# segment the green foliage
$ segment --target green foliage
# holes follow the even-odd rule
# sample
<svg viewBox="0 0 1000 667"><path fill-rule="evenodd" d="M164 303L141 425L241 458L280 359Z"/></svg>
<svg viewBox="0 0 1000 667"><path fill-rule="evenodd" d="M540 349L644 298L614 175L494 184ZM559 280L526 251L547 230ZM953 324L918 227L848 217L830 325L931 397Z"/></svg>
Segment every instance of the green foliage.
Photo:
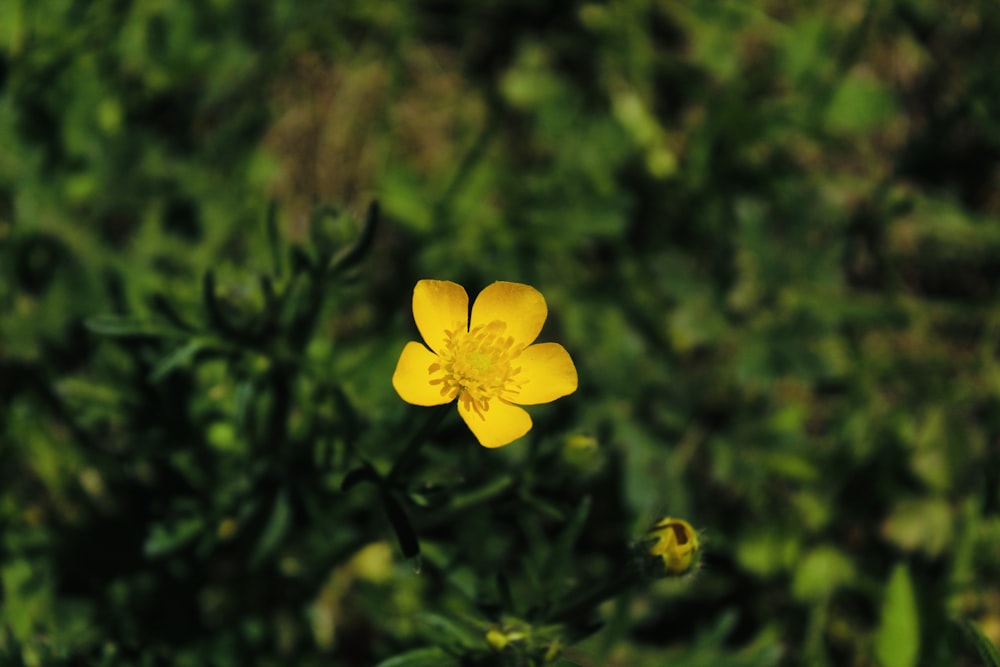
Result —
<svg viewBox="0 0 1000 667"><path fill-rule="evenodd" d="M881 620L876 639L876 653L880 664L889 667L911 667L917 663L920 640L920 624L916 602L909 570L905 564L897 564L893 570L886 588L881 613Z"/></svg>
<svg viewBox="0 0 1000 667"><path fill-rule="evenodd" d="M989 667L994 667L1000 664L1000 651L985 637L980 629L972 622L967 619L961 619L958 622L960 628L967 639L976 649L983 664Z"/></svg>
<svg viewBox="0 0 1000 667"><path fill-rule="evenodd" d="M568 2L238 2L11 0L0 4L0 621L1 662L28 665L558 665L995 664L1000 624L1000 381L1000 231L999 10L985 2ZM546 295L550 315L541 339L565 344L579 370L579 390L556 404L532 407L533 431L503 450L481 449L451 408L436 410L405 405L389 383L402 346L415 338L409 295L419 278L454 279L472 292L498 279L529 283ZM699 532L704 568L681 580L641 581L634 560L647 530L664 516L686 518Z"/></svg>

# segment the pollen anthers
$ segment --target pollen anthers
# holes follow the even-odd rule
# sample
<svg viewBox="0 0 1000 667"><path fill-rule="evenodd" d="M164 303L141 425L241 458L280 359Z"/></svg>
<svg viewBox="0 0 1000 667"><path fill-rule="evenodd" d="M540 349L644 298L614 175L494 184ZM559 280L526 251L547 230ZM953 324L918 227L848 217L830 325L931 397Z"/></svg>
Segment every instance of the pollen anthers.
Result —
<svg viewBox="0 0 1000 667"><path fill-rule="evenodd" d="M431 375L439 376L430 381L432 385L440 385L441 395L449 399L457 397L467 407L483 418L491 399L516 396L522 384L517 377L521 370L521 366L515 366L513 362L521 354L521 347L515 345L513 337L505 336L506 324L498 319L487 324L477 326L468 331L460 324L446 331L446 343L444 349L439 352L438 361L430 365L428 370Z"/></svg>

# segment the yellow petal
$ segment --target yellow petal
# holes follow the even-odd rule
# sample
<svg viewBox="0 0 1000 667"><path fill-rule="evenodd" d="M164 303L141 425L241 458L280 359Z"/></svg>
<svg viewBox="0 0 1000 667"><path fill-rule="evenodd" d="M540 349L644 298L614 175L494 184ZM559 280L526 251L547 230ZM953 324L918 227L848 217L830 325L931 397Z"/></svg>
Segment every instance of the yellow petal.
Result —
<svg viewBox="0 0 1000 667"><path fill-rule="evenodd" d="M506 324L506 333L514 338L515 342L521 346L530 345L537 337L547 317L547 307L544 298L540 292L529 285L502 281L491 284L482 290L473 304L470 325L470 329L498 320Z"/></svg>
<svg viewBox="0 0 1000 667"><path fill-rule="evenodd" d="M479 412L474 410L471 403L460 398L458 402L459 412L461 416L482 446L490 448L500 447L508 444L526 434L532 427L531 418L525 410L498 399L489 400L489 409Z"/></svg>
<svg viewBox="0 0 1000 667"><path fill-rule="evenodd" d="M438 357L421 344L410 341L403 349L392 377L393 386L404 401L411 404L423 406L441 405L449 402L455 398L455 392L441 395L442 384L431 384L435 380L444 376L441 369L431 370L439 362Z"/></svg>
<svg viewBox="0 0 1000 667"><path fill-rule="evenodd" d="M520 405L532 405L550 402L572 393L577 389L578 381L576 368L568 353L563 346L557 343L542 343L529 346L515 359L514 364L522 368L516 377L522 384L518 392L503 395L507 400Z"/></svg>
<svg viewBox="0 0 1000 667"><path fill-rule="evenodd" d="M468 329L469 314L468 297L464 287L450 281L428 280L420 280L415 286L413 296L413 314L418 329L426 344L435 352L440 353L444 349L446 338L445 332L459 330L464 331Z"/></svg>

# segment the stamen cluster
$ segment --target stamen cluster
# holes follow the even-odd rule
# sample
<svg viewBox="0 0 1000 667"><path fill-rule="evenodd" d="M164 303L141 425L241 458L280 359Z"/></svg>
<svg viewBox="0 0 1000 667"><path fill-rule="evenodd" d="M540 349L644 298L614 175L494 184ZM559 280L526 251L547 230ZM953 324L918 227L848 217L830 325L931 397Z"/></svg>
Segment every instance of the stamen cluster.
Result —
<svg viewBox="0 0 1000 667"><path fill-rule="evenodd" d="M521 348L515 346L513 337L505 336L506 324L497 319L487 324L476 326L467 332L461 326L446 331L446 345L435 362L427 370L436 378L430 381L432 385L440 385L441 396L450 400L456 397L482 418L489 409L489 401L494 398L504 398L518 394L523 383L517 377L522 368L513 364L521 352ZM444 371L438 378L439 371Z"/></svg>

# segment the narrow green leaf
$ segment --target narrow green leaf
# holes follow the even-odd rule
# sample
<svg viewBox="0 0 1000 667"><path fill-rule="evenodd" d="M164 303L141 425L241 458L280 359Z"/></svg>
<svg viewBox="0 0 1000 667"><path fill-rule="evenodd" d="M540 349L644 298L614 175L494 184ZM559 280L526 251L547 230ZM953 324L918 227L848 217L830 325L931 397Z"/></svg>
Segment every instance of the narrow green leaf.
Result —
<svg viewBox="0 0 1000 667"><path fill-rule="evenodd" d="M172 332L157 323L130 316L112 315L98 315L85 320L85 327L95 333L100 335L121 337L160 336L177 335L176 332Z"/></svg>
<svg viewBox="0 0 1000 667"><path fill-rule="evenodd" d="M448 498L446 508L450 510L459 510L488 501L506 492L516 485L515 479L510 475L498 475L481 486L467 490L462 487L454 487L448 490L453 494Z"/></svg>
<svg viewBox="0 0 1000 667"><path fill-rule="evenodd" d="M155 524L152 529L144 544L144 554L149 558L158 558L176 551L192 541L202 532L203 522L199 517L191 517L177 522L171 525Z"/></svg>
<svg viewBox="0 0 1000 667"><path fill-rule="evenodd" d="M439 645L450 646L464 650L481 648L485 647L485 632L461 619L452 619L438 614L424 613L418 616L425 638L430 640Z"/></svg>
<svg viewBox="0 0 1000 667"><path fill-rule="evenodd" d="M373 201L369 206L361 229L358 238L349 246L343 249L332 258L328 267L331 274L335 274L351 268L363 259L372 246L376 232L379 214L379 206L377 201Z"/></svg>
<svg viewBox="0 0 1000 667"><path fill-rule="evenodd" d="M880 664L884 667L912 667L916 665L919 651L919 618L909 568L900 562L892 571L886 589L881 612L881 621L876 637L876 654Z"/></svg>
<svg viewBox="0 0 1000 667"><path fill-rule="evenodd" d="M251 567L256 567L274 553L281 544L288 532L291 524L292 512L291 505L287 493L283 491L276 496L270 517L261 534L250 560Z"/></svg>
<svg viewBox="0 0 1000 667"><path fill-rule="evenodd" d="M568 522L559 538L558 546L568 553L572 551L581 533L589 514L592 500L590 495L584 497L582 501Z"/></svg>
<svg viewBox="0 0 1000 667"><path fill-rule="evenodd" d="M233 402L234 425L240 429L246 428L248 421L256 390L256 386L252 380L245 380L236 385Z"/></svg>
<svg viewBox="0 0 1000 667"><path fill-rule="evenodd" d="M520 498L525 502L552 519L560 522L568 520L565 513L555 505L547 500L538 497L523 488L520 494Z"/></svg>
<svg viewBox="0 0 1000 667"><path fill-rule="evenodd" d="M959 626L968 642L975 647L986 667L1000 667L1000 650L986 637L978 626L970 620L965 618L960 618L955 621Z"/></svg>
<svg viewBox="0 0 1000 667"><path fill-rule="evenodd" d="M591 496L586 496L567 521L563 530L557 538L553 547L546 558L543 571L547 577L554 577L565 571L573 554L573 549L588 518L591 506Z"/></svg>
<svg viewBox="0 0 1000 667"><path fill-rule="evenodd" d="M195 328L181 317L173 306L162 293L155 293L150 298L148 302L151 308L162 316L176 328L191 332L195 331Z"/></svg>
<svg viewBox="0 0 1000 667"><path fill-rule="evenodd" d="M458 667L459 664L456 659L437 647L429 647L409 651L380 662L376 667Z"/></svg>
<svg viewBox="0 0 1000 667"><path fill-rule="evenodd" d="M318 257L324 258L329 257L333 251L334 243L326 223L330 221L336 221L341 217L341 212L337 207L317 201L312 209L308 226L310 245Z"/></svg>
<svg viewBox="0 0 1000 667"><path fill-rule="evenodd" d="M192 339L183 345L177 348L159 362L150 374L150 381L155 383L160 381L172 372L176 368L186 363L208 345L208 341L201 339Z"/></svg>

